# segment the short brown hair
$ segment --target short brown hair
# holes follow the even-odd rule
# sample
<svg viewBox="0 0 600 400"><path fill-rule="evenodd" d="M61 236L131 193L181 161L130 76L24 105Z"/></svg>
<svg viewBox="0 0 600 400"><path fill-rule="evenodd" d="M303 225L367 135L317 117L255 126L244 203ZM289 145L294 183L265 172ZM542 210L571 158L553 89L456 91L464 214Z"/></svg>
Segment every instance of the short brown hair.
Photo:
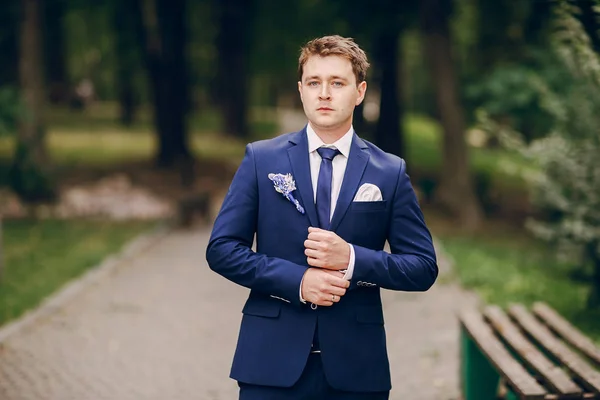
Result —
<svg viewBox="0 0 600 400"><path fill-rule="evenodd" d="M301 49L298 67L298 72L299 80L302 80L303 68L310 56L319 56L324 57L334 55L343 57L350 61L352 65L353 71L357 80L357 84L365 80L367 71L370 65L367 59L365 52L356 44L352 38L347 38L337 35L332 35L314 39L305 44Z"/></svg>

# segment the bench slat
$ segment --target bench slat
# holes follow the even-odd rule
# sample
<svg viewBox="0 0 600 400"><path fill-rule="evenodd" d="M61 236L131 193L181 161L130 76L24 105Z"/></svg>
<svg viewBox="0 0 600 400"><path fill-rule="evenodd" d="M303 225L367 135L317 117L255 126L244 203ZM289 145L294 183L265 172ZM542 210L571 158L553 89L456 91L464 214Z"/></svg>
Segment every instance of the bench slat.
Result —
<svg viewBox="0 0 600 400"><path fill-rule="evenodd" d="M592 341L560 315L553 309L544 303L538 302L533 305L532 309L534 313L541 319L555 332L565 340L583 353L591 359L598 365L600 365L600 348L596 347Z"/></svg>
<svg viewBox="0 0 600 400"><path fill-rule="evenodd" d="M570 349L562 342L544 325L540 322L521 305L513 305L509 307L509 313L519 324L522 328L542 346L546 349L577 377L579 382L585 389L596 393L600 393L600 372L596 371L586 362Z"/></svg>
<svg viewBox="0 0 600 400"><path fill-rule="evenodd" d="M520 396L525 396L529 399L544 399L547 392L529 373L524 367L513 358L483 319L482 315L478 312L474 311L463 311L460 316L461 323L466 331L473 340L494 366L498 372Z"/></svg>
<svg viewBox="0 0 600 400"><path fill-rule="evenodd" d="M485 310L484 314L498 334L502 336L508 344L523 360L529 367L536 371L543 380L545 384L566 398L581 398L582 394L582 389L577 386L563 370L545 357L521 332L498 306L488 306Z"/></svg>

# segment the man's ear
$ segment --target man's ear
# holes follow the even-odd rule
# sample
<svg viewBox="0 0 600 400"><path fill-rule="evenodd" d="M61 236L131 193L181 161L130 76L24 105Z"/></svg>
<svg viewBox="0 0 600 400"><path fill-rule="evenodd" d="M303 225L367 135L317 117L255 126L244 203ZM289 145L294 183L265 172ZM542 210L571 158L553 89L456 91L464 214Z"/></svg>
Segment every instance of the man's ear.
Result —
<svg viewBox="0 0 600 400"><path fill-rule="evenodd" d="M357 87L357 88L359 95L356 101L355 106L357 106L361 104L364 99L366 92L367 88L367 84L366 81L362 81Z"/></svg>
<svg viewBox="0 0 600 400"><path fill-rule="evenodd" d="M298 89L300 96L302 103L303 101L302 92L301 88L302 90L302 85L301 81L298 81Z"/></svg>

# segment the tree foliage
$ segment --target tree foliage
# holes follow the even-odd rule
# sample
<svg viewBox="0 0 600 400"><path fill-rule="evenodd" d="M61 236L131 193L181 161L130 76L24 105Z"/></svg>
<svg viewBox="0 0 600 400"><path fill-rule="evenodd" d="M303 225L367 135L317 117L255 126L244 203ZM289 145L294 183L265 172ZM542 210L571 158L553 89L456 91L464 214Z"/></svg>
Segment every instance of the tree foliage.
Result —
<svg viewBox="0 0 600 400"><path fill-rule="evenodd" d="M593 48L589 37L577 16L580 9L565 0L557 3L554 10L554 29L551 42L564 73L563 91L559 93L541 79L535 79L539 93L543 95L541 105L546 113L551 116L553 125L548 135L534 140L527 144L523 139L523 135L484 115L483 121L486 128L499 134L504 144L521 152L535 163L536 169L525 176L531 184L533 204L541 211L541 217L529 219L527 226L539 237L553 243L562 257L583 267L591 267L593 271L592 281L593 287L588 303L592 307L600 306L600 163L598 159L600 152L600 60Z"/></svg>

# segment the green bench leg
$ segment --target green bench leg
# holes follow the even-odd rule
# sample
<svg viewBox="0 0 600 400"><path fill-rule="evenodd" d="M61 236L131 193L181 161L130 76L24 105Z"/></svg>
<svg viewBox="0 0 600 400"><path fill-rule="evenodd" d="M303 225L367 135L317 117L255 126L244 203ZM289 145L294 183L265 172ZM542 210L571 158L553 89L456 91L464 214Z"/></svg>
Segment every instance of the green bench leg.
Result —
<svg viewBox="0 0 600 400"><path fill-rule="evenodd" d="M495 400L500 377L489 361L483 355L475 343L463 329L461 329L461 383L464 400Z"/></svg>
<svg viewBox="0 0 600 400"><path fill-rule="evenodd" d="M507 400L520 400L520 397L513 392L509 389L505 398Z"/></svg>

